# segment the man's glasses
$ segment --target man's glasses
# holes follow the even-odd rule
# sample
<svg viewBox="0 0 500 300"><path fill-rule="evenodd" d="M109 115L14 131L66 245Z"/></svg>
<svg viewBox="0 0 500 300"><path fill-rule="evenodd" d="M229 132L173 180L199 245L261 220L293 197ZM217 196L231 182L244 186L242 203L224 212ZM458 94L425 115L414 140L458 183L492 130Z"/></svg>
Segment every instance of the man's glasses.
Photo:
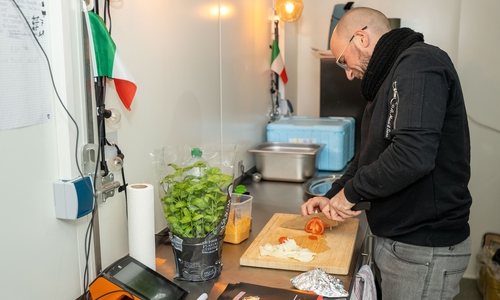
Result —
<svg viewBox="0 0 500 300"><path fill-rule="evenodd" d="M345 63L341 63L340 60L347 48L354 38L355 36L353 33L353 35L350 39L348 43L337 59L336 62L336 64L340 67L345 70L348 70L348 68L346 64ZM367 28L367 26L366 26L361 29L362 30L368 29Z"/></svg>

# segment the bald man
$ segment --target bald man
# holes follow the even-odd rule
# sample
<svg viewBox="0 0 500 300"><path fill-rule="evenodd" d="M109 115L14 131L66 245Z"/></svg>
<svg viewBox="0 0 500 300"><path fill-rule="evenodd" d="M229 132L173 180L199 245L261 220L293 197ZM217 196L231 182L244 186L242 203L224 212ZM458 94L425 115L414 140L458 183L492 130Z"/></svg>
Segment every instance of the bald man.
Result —
<svg viewBox="0 0 500 300"><path fill-rule="evenodd" d="M391 29L387 17L380 12L369 8L354 8L347 12L338 23L331 37L331 50L338 66L344 69L348 79L361 78L361 93L367 101L361 124L361 142L360 149L344 174L323 197L313 197L301 206L302 214L312 214L317 208L333 219L341 221L358 215L362 212L350 210L357 202L371 201L371 210L365 213L372 233L377 236L374 257L382 300L451 299L459 293L459 282L468 266L470 254L470 230L468 222L472 198L468 189L470 174L470 138L463 96L458 75L448 55L437 47L424 43L423 35L408 28Z"/></svg>

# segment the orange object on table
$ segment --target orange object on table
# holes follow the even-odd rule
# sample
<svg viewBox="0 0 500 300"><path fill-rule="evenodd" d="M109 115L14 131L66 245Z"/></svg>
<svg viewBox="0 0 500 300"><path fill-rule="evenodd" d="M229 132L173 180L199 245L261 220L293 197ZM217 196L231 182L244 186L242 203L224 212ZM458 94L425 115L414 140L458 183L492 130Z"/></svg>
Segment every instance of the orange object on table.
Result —
<svg viewBox="0 0 500 300"><path fill-rule="evenodd" d="M134 296L134 295L122 289L122 288L103 277L98 277L90 286L89 288L92 299L109 300L139 300L141 299Z"/></svg>

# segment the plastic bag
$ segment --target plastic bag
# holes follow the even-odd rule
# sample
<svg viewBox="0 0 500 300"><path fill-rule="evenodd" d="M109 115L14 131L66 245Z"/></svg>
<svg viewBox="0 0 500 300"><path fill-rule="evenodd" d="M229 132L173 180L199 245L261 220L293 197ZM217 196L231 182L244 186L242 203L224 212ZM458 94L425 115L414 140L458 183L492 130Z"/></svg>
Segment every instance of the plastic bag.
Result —
<svg viewBox="0 0 500 300"><path fill-rule="evenodd" d="M497 246L490 246L485 245L481 249L477 256L478 266L479 266L478 287L485 300L500 300L500 266L497 262L492 259L495 254L500 248Z"/></svg>
<svg viewBox="0 0 500 300"><path fill-rule="evenodd" d="M191 158L191 149L198 148L202 150L202 157L207 161L210 166L220 168L222 173L230 175L234 178L235 172L235 162L237 151L237 144L208 144L206 145L191 147L187 145L166 146L155 150L151 153L153 168L155 175L155 179L160 185L165 176L174 172L174 170L167 164L175 164L180 166ZM162 189L163 194L166 189Z"/></svg>
<svg viewBox="0 0 500 300"><path fill-rule="evenodd" d="M170 146L155 150L151 155L163 209L170 231L170 237L175 258L177 272L175 278L183 280L196 281L205 281L216 277L220 274L222 267L221 260L223 240L231 203L229 190L234 178L234 166L237 149L236 144L230 145L207 145L199 147L203 153L203 161L207 164L205 172L201 176L188 175L185 163L191 159L191 148L187 146Z"/></svg>

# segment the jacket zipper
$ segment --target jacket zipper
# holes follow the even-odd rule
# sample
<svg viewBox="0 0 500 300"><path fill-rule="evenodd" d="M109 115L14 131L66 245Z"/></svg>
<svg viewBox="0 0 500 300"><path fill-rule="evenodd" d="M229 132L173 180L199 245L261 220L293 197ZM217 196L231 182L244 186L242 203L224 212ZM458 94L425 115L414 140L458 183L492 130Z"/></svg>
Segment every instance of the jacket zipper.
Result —
<svg viewBox="0 0 500 300"><path fill-rule="evenodd" d="M393 91L393 96L389 103L389 115L386 124L385 136L383 136L387 139L391 139L390 134L391 136L392 130L396 129L396 123L398 115L399 93L398 95L397 87L397 83L395 80L392 85Z"/></svg>

